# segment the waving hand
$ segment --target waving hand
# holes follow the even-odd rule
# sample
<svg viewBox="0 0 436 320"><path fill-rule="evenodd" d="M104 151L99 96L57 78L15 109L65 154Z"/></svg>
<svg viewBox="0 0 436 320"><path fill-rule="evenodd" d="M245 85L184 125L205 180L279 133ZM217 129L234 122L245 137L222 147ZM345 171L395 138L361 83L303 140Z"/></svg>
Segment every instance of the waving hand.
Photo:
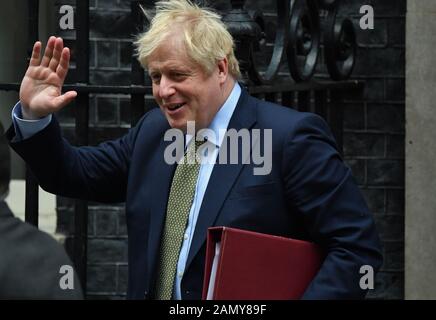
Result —
<svg viewBox="0 0 436 320"><path fill-rule="evenodd" d="M66 77L69 67L70 53L69 49L63 46L63 39L51 36L48 42L43 56L41 60L41 42L36 42L34 45L31 59L27 70L20 87L20 99L22 107L23 119L39 119L59 110L72 101L77 95L77 91L69 91L62 94L62 87Z"/></svg>

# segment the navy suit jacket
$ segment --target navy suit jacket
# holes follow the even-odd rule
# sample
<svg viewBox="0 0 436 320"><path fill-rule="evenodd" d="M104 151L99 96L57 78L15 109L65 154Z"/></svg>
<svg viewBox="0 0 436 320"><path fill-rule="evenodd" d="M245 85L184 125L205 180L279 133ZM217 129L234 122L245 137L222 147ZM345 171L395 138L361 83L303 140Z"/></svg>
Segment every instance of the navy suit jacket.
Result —
<svg viewBox="0 0 436 320"><path fill-rule="evenodd" d="M201 207L181 286L183 299L201 299L207 228L211 226L227 226L282 236L311 240L324 246L328 254L321 269L304 294L305 299L363 298L366 292L359 287L361 265L371 265L376 272L381 265L382 259L379 240L373 219L348 167L344 164L328 127L321 118L313 114L299 112L251 97L243 90L229 125L229 129L272 129L272 171L266 175L253 175L253 163L215 164ZM103 202L126 202L126 217L128 232L128 255L129 273L128 298L140 299L153 298L159 246L165 217L168 197L175 166L164 162L164 150L172 142L165 142L163 138L169 124L159 109L153 109L142 117L138 124L120 139L103 143L96 147L73 147L62 138L59 126L55 119L42 131L23 141L16 141L13 126L6 132L12 147L30 166L42 187L49 192L65 196Z"/></svg>

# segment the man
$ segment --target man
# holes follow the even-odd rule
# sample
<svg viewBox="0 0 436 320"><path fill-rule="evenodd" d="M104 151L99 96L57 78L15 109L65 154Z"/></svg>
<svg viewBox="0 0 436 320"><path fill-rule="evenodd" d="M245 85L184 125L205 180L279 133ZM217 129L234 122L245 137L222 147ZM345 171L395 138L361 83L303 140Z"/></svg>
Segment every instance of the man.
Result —
<svg viewBox="0 0 436 320"><path fill-rule="evenodd" d="M8 194L10 178L10 153L8 144L3 134L4 130L0 123L0 227L0 299L83 299L80 283L76 275L72 273L69 279L63 277L68 277L64 270L72 270L72 264L63 247L47 234L15 217L4 200Z"/></svg>
<svg viewBox="0 0 436 320"><path fill-rule="evenodd" d="M21 85L20 100L13 112L14 124L8 132L11 145L29 164L44 189L65 196L104 202L126 202L126 217L129 240L129 275L128 298L181 299L201 299L207 227L221 225L288 237L308 239L324 246L328 253L323 266L304 294L305 299L362 298L366 292L359 287L361 265L371 265L376 271L381 264L380 246L373 219L351 175L350 169L344 165L336 149L336 145L324 121L316 115L298 112L253 98L237 84L239 68L233 52L233 40L217 14L196 6L185 0L157 2L155 16L148 31L137 40L139 59L152 78L153 94L160 108L148 112L125 137L93 147L74 148L62 139L58 123L51 115L74 99L76 92L60 93L68 69L69 49L63 47L62 38L50 38L41 61L41 42L35 44L29 67ZM166 152L171 143L165 137L170 130L181 129L185 134L187 150L200 138L192 136L187 127L193 121L197 132L206 129L213 133L203 144L209 152L202 154L208 160L218 159L224 151L222 147L226 140L219 132L223 130L272 131L271 141L259 142L265 151L271 146L270 170L263 174L254 174L254 164L242 161L240 152L236 164L204 161L199 166L167 163Z"/></svg>

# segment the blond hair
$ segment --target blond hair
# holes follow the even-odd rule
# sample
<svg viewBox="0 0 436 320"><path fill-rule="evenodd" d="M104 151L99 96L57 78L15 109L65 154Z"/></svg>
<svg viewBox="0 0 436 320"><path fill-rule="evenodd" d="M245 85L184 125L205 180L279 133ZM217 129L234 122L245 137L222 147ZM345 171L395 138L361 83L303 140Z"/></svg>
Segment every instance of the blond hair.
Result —
<svg viewBox="0 0 436 320"><path fill-rule="evenodd" d="M202 8L188 0L167 0L156 2L156 13L154 17L151 21L150 28L145 33L141 34L135 44L137 48L138 59L143 67L147 69L148 63L148 59L153 52L164 41L175 32L181 32L183 36L182 40L189 58L202 67L208 75L214 70L218 61L227 58L228 62L229 73L236 79L240 76L239 64L234 54L234 42L232 37L218 14L206 8Z"/></svg>

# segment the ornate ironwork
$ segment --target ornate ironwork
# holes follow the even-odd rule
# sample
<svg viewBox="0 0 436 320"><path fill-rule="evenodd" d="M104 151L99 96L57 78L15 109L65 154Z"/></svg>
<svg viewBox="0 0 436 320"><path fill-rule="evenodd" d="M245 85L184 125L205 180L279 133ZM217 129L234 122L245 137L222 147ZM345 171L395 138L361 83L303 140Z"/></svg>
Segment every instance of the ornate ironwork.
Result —
<svg viewBox="0 0 436 320"><path fill-rule="evenodd" d="M274 82L284 57L286 54L290 75L295 82L309 81L315 73L320 52L321 32L321 23L323 27L324 51L325 61L330 77L334 80L344 80L349 78L354 67L356 54L356 43L353 23L348 19L338 20L337 11L340 1L336 0L276 0L276 10L277 20L275 34L273 43L268 43L267 30L264 14L259 10L245 10L245 0L231 1L232 8L224 15L223 19L235 39L237 49L236 54L239 59L244 83L267 84ZM268 56L267 51L268 46L273 46L272 54L269 60L264 63L259 62L259 56ZM322 24L320 20L320 10L326 10L327 14Z"/></svg>
<svg viewBox="0 0 436 320"><path fill-rule="evenodd" d="M351 19L337 20L337 7L333 10L328 12L324 37L325 39L325 51L324 51L327 68L330 75L333 80L344 80L349 78L355 65L356 53L356 39L354 27Z"/></svg>
<svg viewBox="0 0 436 320"><path fill-rule="evenodd" d="M286 49L287 41L287 24L289 11L288 6L288 1L276 0L277 12L277 27L275 31L275 38L272 56L270 62L266 67L264 72L261 72L259 68L261 65L256 57L258 53L263 53L267 50L261 50L268 46L267 42L265 21L261 11L251 11L250 14L254 22L258 24L261 30L260 36L250 47L250 58L251 67L248 72L254 83L261 84L271 83L275 78L278 72Z"/></svg>
<svg viewBox="0 0 436 320"><path fill-rule="evenodd" d="M236 47L236 56L239 62L243 80L247 81L249 79L248 70L252 67L251 60L251 47L256 40L261 38L261 27L255 22L254 22L248 13L243 7L245 1L241 0L234 1L231 1L232 5L232 10L227 13L223 18L223 20L226 24L235 41Z"/></svg>
<svg viewBox="0 0 436 320"><path fill-rule="evenodd" d="M287 48L288 65L293 79L297 82L305 81L311 78L314 72L318 60L320 39L320 26L318 9L314 0L291 0L291 13L289 27L289 40Z"/></svg>

